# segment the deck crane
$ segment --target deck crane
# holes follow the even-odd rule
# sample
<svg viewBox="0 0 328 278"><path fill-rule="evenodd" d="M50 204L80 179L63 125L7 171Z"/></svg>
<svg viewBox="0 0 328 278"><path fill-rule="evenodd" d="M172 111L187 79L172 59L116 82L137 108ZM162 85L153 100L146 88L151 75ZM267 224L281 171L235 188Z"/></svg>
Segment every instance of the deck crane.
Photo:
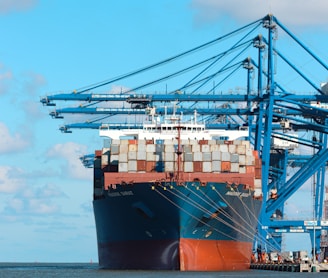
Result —
<svg viewBox="0 0 328 278"><path fill-rule="evenodd" d="M273 15L268 15L209 42L154 64L72 92L51 95L41 98L40 102L45 106L54 107L59 101L70 101L78 105L74 107L58 108L48 114L57 120L72 114L101 115L100 119L88 119L84 122L65 124L59 129L63 132L70 132L74 129L98 129L106 125L113 129L118 128L140 128L143 122L123 123L121 116L146 115L145 108L156 108L158 113L163 113L163 103L179 102L179 111L187 117L193 115L195 108L209 128L239 129L245 126L249 127L249 138L262 159L262 174L263 206L259 220L257 242L267 246L268 251L281 249L283 233L309 233L313 248L318 253L320 249L320 230L327 229L328 223L322 217L325 182L325 173L328 157L328 95L324 84L320 87L318 81L313 81L276 46L278 28L286 33L288 38L317 64L322 79L327 76L328 66L306 46ZM289 220L285 212L285 203L292 196L314 175L316 181L315 188L314 213L311 219ZM134 88L128 89L120 94L102 93L98 90L161 66L165 75L143 84L136 84ZM279 59L285 67L299 78L301 82L294 82L295 88L285 90L284 80L286 76L286 71L280 76L280 68L275 68L275 59ZM224 45L227 49L219 54L208 52L210 48L224 42L229 41ZM165 82L166 88L169 81L173 90L159 93L161 83ZM243 88L246 82L246 89L244 93L229 90L233 84ZM170 72L164 67L171 63L176 63L175 72ZM295 152L299 147L312 152L305 155ZM196 53L203 52L205 57L199 55L196 61L189 57ZM90 155L82 159L88 168L90 164ZM299 88L302 81L302 91L312 92L307 94L295 93ZM308 138L297 134L308 135L316 132L316 137ZM228 122L220 122L221 115L225 115ZM141 92L147 88L151 93ZM290 173L292 167L297 170ZM241 58L246 52L248 56Z"/></svg>

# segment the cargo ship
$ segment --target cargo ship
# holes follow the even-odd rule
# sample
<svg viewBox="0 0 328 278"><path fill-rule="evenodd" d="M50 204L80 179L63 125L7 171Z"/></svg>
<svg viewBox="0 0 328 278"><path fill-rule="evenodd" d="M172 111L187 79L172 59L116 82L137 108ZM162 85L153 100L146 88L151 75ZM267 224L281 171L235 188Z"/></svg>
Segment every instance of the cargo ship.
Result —
<svg viewBox="0 0 328 278"><path fill-rule="evenodd" d="M97 236L99 267L107 269L206 271L235 271L249 269L252 250L252 245L256 231L258 216L262 202L261 177L261 162L256 151L252 150L248 137L248 129L232 130L206 129L205 123L198 123L196 115L185 123L180 115L165 116L161 120L153 110L148 121L144 123L142 128L114 130L105 125L100 128L100 136L107 138L105 146L100 150L95 151L94 168L94 198L93 203Z"/></svg>

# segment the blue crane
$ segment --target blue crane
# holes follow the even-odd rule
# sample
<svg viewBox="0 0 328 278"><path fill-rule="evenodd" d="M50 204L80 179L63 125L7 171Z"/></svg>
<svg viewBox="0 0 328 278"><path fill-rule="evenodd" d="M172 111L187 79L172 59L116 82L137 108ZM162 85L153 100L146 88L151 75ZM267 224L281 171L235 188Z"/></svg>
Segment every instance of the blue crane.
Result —
<svg viewBox="0 0 328 278"><path fill-rule="evenodd" d="M328 157L327 135L328 131L328 89L314 81L287 57L276 45L278 28L285 32L288 37L318 64L323 76L327 76L328 66L306 46L273 15L268 15L262 18L206 43L154 64L139 69L71 92L45 96L39 100L45 106L53 107L62 101L69 101L76 106L57 108L49 113L52 118L61 119L72 114L79 114L89 117L85 122L65 124L59 128L63 133L70 133L74 129L98 129L105 126L115 129L126 128L137 129L142 127L142 122L125 123L126 118L136 115L147 117L148 109L156 108L156 113L160 115L170 112L169 103L174 102L178 104L177 113L182 113L187 117L192 117L195 109L209 128L239 129L245 126L249 127L249 138L255 148L259 153L262 163L262 180L263 202L258 228L257 241L269 250L281 250L283 233L295 233L304 232L309 233L315 252L319 253L321 230L327 229L328 223L323 218L323 206L325 182L325 173ZM285 214L285 202L303 186L311 177L315 177L316 182L314 190L313 218L309 220L288 220ZM123 90L119 93L110 93L110 86L123 82L127 79L161 67L160 72L164 74L146 82ZM277 58L285 65L289 71L296 75L310 93L294 93L300 88L285 89L284 83L285 73L280 76L276 63ZM227 40L231 40L225 50L217 53L217 47L211 52L207 50ZM303 155L294 153L294 149L298 146L309 149L313 154ZM87 168L91 166L92 155L80 158ZM172 72L164 68L171 63L176 63ZM231 84L240 84L240 89L228 89ZM315 134L310 139L296 134ZM165 92L161 91L161 84L165 84ZM293 168L298 170L292 174L288 171ZM195 60L189 57L197 53ZM265 30L265 35L259 32ZM98 91L105 88L105 92Z"/></svg>

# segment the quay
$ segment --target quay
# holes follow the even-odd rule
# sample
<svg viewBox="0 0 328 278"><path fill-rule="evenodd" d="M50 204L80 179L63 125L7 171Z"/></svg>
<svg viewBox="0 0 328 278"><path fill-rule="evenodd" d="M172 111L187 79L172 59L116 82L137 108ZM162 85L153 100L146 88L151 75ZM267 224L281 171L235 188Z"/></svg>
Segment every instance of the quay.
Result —
<svg viewBox="0 0 328 278"><path fill-rule="evenodd" d="M279 264L275 263L251 263L250 268L250 269L265 270L277 271L294 272L328 272L328 264L326 263L317 263L313 264L309 263L283 263Z"/></svg>

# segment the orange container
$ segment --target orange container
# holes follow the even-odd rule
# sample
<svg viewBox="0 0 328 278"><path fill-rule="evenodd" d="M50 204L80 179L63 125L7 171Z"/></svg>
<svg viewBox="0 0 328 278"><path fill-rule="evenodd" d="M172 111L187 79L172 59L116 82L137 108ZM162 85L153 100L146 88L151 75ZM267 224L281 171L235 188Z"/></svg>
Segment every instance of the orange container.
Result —
<svg viewBox="0 0 328 278"><path fill-rule="evenodd" d="M246 173L255 173L255 167L253 166L246 166Z"/></svg>
<svg viewBox="0 0 328 278"><path fill-rule="evenodd" d="M146 161L146 172L155 172L156 170L156 162L154 161Z"/></svg>
<svg viewBox="0 0 328 278"><path fill-rule="evenodd" d="M229 161L222 161L221 164L221 171L224 172L230 172L231 170L231 162Z"/></svg>

